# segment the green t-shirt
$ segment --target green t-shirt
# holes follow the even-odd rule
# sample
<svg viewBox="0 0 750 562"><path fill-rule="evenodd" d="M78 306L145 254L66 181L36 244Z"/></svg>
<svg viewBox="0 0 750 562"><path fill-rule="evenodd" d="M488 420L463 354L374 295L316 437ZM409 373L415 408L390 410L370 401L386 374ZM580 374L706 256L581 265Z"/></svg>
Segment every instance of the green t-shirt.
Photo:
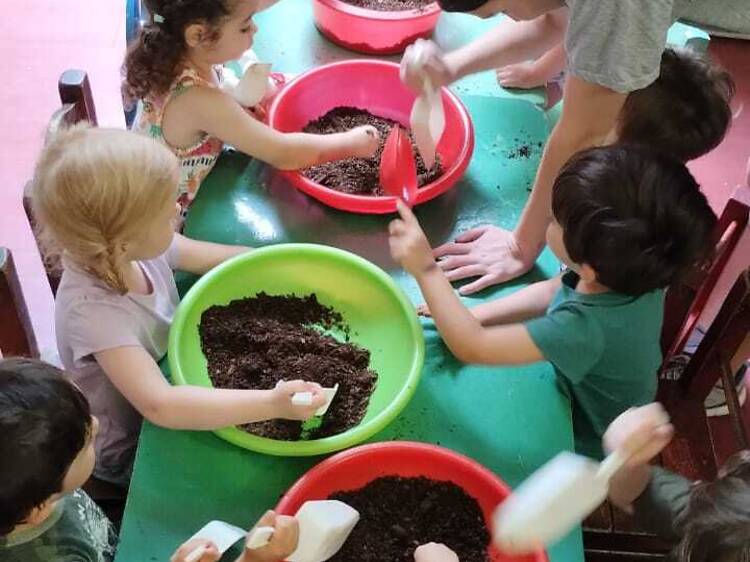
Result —
<svg viewBox="0 0 750 562"><path fill-rule="evenodd" d="M53 514L37 527L0 539L0 562L113 562L117 541L115 530L106 516L90 497L81 490L76 490L58 503Z"/></svg>
<svg viewBox="0 0 750 562"><path fill-rule="evenodd" d="M577 452L597 458L602 458L601 437L613 419L628 408L652 402L655 396L657 384L657 371L661 363L660 336L663 318L664 292L660 290L636 297L613 292L594 294L583 294L574 290L580 278L575 272L569 271L562 276L562 286L553 299L545 316L528 321L526 326L532 339L555 370L559 387L570 398L573 409L573 423Z"/></svg>

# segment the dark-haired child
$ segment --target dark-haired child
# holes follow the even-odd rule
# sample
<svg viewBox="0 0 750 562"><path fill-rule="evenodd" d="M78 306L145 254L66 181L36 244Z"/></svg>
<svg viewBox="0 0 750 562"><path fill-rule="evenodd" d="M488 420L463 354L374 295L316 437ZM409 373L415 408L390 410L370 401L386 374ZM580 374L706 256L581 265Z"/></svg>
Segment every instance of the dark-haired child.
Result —
<svg viewBox="0 0 750 562"><path fill-rule="evenodd" d="M211 170L225 142L241 151L281 169L299 169L323 162L351 157L370 157L378 148L378 133L372 126L358 127L346 132L327 135L284 133L274 130L252 116L221 88L220 65L239 58L251 47L257 28L251 18L268 4L261 0L145 0L152 17L128 52L124 64L124 92L129 99L143 101L134 129L146 133L167 145L180 158L181 168L178 198L183 217L205 177Z"/></svg>
<svg viewBox="0 0 750 562"><path fill-rule="evenodd" d="M110 562L114 559L117 537L111 523L100 509L80 487L90 478L95 463L94 443L99 421L91 415L87 400L77 387L68 381L61 370L42 361L27 359L0 359L0 493L0 562ZM258 524L274 526L276 531L270 544L258 550L245 550L237 562L266 562L286 558L297 546L297 525L295 519L267 512ZM206 551L197 562L214 562L221 558L216 546L208 541L199 539L186 542L175 553L171 562L184 562L189 553L204 546Z"/></svg>
<svg viewBox="0 0 750 562"><path fill-rule="evenodd" d="M554 183L552 209L554 218L547 231L547 244L569 270L559 277L531 285L507 297L469 309L462 304L433 258L431 249L415 217L401 204L401 219L390 224L390 244L393 257L416 278L439 332L455 356L464 362L486 364L525 364L546 360L553 364L559 386L572 402L577 449L592 456L601 456L601 437L609 423L625 409L652 401L656 390L656 374L661 362L659 341L663 315L664 288L709 250L709 239L717 219L687 168L674 158L639 147L613 146L590 149L575 155L564 167Z"/></svg>

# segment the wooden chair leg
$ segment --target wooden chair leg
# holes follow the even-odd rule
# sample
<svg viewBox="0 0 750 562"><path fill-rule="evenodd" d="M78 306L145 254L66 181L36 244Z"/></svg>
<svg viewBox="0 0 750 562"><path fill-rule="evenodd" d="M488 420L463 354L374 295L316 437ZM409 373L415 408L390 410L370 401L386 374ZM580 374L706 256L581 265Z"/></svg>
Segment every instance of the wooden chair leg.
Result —
<svg viewBox="0 0 750 562"><path fill-rule="evenodd" d="M14 356L39 357L39 352L37 342L31 323L15 265L11 253L8 249L0 247L0 356Z"/></svg>

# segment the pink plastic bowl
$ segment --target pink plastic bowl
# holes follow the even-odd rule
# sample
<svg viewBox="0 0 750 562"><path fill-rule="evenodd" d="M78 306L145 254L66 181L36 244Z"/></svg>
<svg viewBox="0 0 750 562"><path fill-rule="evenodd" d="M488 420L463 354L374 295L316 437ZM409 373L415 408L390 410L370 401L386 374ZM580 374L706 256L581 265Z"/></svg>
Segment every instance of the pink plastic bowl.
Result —
<svg viewBox="0 0 750 562"><path fill-rule="evenodd" d="M415 95L402 84L399 77L399 65L390 62L371 60L348 60L319 67L300 75L283 88L273 101L267 118L271 127L284 132L299 132L306 124L338 106L350 106L366 109L377 115L395 120L407 126ZM461 178L469 164L474 146L473 126L468 112L456 95L444 88L442 94L447 126L437 148L444 170L443 176L419 189L416 204L424 203L449 190ZM392 196L377 197L347 194L327 188L305 177L298 171L279 171L298 189L334 208L359 213L381 214L396 212L396 198Z"/></svg>
<svg viewBox="0 0 750 562"><path fill-rule="evenodd" d="M378 11L359 7L337 0L313 0L313 12L316 25L320 32L335 43L353 51L369 54L397 54L403 52L407 46L418 38L431 36L439 18L441 11L437 3L431 4L422 9L399 11Z"/></svg>
<svg viewBox="0 0 750 562"><path fill-rule="evenodd" d="M300 478L281 499L276 509L277 513L293 516L305 501L325 499L337 491L357 489L380 477L387 476L417 477L422 476L436 480L453 482L479 502L487 527L491 528L492 515L495 509L510 493L509 488L493 473L471 459L442 447L422 443L408 442L386 442L360 446L337 454L315 466ZM540 550L532 554L521 556L512 556L501 552L491 545L488 550L491 562L549 562L545 552Z"/></svg>

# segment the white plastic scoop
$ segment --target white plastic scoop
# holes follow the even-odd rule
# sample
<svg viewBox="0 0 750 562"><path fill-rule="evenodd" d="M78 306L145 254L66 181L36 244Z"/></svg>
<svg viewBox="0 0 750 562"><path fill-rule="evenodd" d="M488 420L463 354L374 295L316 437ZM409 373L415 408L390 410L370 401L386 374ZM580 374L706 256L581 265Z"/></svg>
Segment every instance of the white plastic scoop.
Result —
<svg viewBox="0 0 750 562"><path fill-rule="evenodd" d="M274 94L273 90L276 86L270 78L271 64L259 62L253 51L249 49L236 63L226 69L222 83L222 89L231 95L242 107L253 107L257 105L266 97ZM241 68L241 75L236 73L235 67Z"/></svg>
<svg viewBox="0 0 750 562"><path fill-rule="evenodd" d="M410 117L410 126L414 136L417 148L428 170L434 165L436 156L436 148L445 128L445 118L441 90L434 87L429 77L425 74L423 78L421 94L415 100ZM423 66L426 53L425 49L418 42L413 49L413 59L406 63L418 70Z"/></svg>
<svg viewBox="0 0 750 562"><path fill-rule="evenodd" d="M221 554L225 552L234 544L246 535L246 531L243 529L222 521L214 520L207 524L192 536L189 540L198 539L202 539L210 541L214 543ZM197 562L206 553L207 548L203 546L199 546L188 554L185 558L185 562Z"/></svg>
<svg viewBox="0 0 750 562"><path fill-rule="evenodd" d="M323 388L324 393L327 401L315 412L315 416L319 417L325 415L329 408L331 403L339 388L339 384L335 384L334 387L328 388ZM313 396L312 392L298 392L293 395L291 400L294 405L301 406L308 406L312 404Z"/></svg>
<svg viewBox="0 0 750 562"><path fill-rule="evenodd" d="M610 478L625 464L627 457L623 452L615 451L600 464L582 456L567 452L560 453L528 478L497 509L494 516L494 541L502 548L510 552L527 552L556 541L580 523L607 498Z"/></svg>
<svg viewBox="0 0 750 562"><path fill-rule="evenodd" d="M341 548L359 520L359 513L347 504L336 500L306 501L295 515L299 526L299 538L297 548L286 560L290 562L324 562L336 554ZM251 532L246 543L247 548L256 549L261 548L269 543L275 530L271 527L258 527Z"/></svg>

